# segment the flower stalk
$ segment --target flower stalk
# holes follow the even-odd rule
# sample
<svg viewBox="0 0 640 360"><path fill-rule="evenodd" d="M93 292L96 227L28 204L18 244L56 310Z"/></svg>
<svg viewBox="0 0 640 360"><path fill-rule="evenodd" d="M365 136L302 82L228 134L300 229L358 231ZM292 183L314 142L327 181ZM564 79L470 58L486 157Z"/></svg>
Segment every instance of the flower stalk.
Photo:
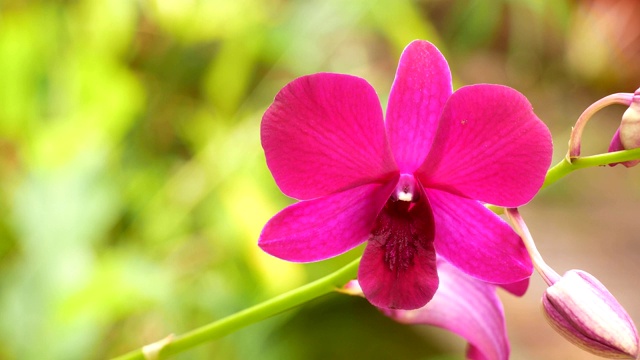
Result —
<svg viewBox="0 0 640 360"><path fill-rule="evenodd" d="M313 282L269 300L179 336L174 337L170 343L164 345L157 358L161 358L179 353L206 342L217 339L240 329L268 318L338 289L356 276L359 263L358 259L333 273ZM577 158L570 163L566 158L548 170L544 183L543 188L551 185L576 170L590 167L603 166L612 163L640 159L640 149L633 149ZM141 348L118 357L112 360L145 360L145 356ZM502 213L505 209L498 207L491 207L494 212Z"/></svg>
<svg viewBox="0 0 640 360"><path fill-rule="evenodd" d="M548 170L542 189L553 184L573 171L585 168L603 166L615 163L640 159L640 148L637 149L618 151L596 155L579 157L571 160L565 158Z"/></svg>
<svg viewBox="0 0 640 360"><path fill-rule="evenodd" d="M185 334L171 338L168 342L162 344L162 348L153 355L158 359L179 353L208 341L222 337L254 323L261 321L285 311L332 292L340 288L348 282L356 277L358 266L360 262L358 258L342 268L320 279L249 308L191 331ZM144 360L148 359L142 348L118 357L112 360Z"/></svg>
<svg viewBox="0 0 640 360"><path fill-rule="evenodd" d="M508 208L505 212L507 216L513 224L515 230L522 239L532 259L534 267L544 280L546 284L550 286L557 282L561 278L559 274L548 265L546 263L537 249L526 224L519 213L518 208Z"/></svg>
<svg viewBox="0 0 640 360"><path fill-rule="evenodd" d="M337 271L311 283L249 308L179 336L174 337L170 343L164 345L159 354L159 358L179 353L208 341L212 341L250 325L329 293L339 288L356 277L359 259ZM640 159L640 149L633 149L577 158L570 161L565 158L548 170L542 189L549 186L576 170L580 169L607 165L613 163ZM144 360L145 356L141 348L118 357L113 360ZM491 209L495 212L502 213L505 209L492 206Z"/></svg>
<svg viewBox="0 0 640 360"><path fill-rule="evenodd" d="M536 269L549 287L543 294L542 301L545 316L552 328L572 343L586 351L603 357L615 359L636 359L639 354L639 340L637 330L630 316L603 284L590 274L580 270L571 270L561 276L545 263L537 249L524 221L516 208L508 208L505 212L525 244L530 254Z"/></svg>
<svg viewBox="0 0 640 360"><path fill-rule="evenodd" d="M591 105L581 114L572 130L569 142L569 149L565 159L570 163L580 156L581 148L581 140L582 134L586 125L593 115L605 107L615 104L619 104L629 106L632 102L634 94L630 93L615 93L607 96L597 101Z"/></svg>

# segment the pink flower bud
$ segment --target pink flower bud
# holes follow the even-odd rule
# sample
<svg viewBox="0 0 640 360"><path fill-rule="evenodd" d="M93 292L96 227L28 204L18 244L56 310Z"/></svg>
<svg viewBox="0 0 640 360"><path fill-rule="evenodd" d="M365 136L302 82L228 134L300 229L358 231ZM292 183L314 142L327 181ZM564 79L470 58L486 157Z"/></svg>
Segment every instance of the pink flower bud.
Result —
<svg viewBox="0 0 640 360"><path fill-rule="evenodd" d="M630 149L640 148L640 87L634 94L631 103L623 115L621 123L610 144L609 151L631 150ZM640 160L634 160L621 163L622 164L627 167L631 167L640 163ZM614 166L620 163L614 163L610 166Z"/></svg>
<svg viewBox="0 0 640 360"><path fill-rule="evenodd" d="M636 359L639 354L639 340L636 328L631 318L608 290L593 276L583 271L577 270L570 270L559 280L547 289L543 296L542 301L547 319L553 328L571 342L587 351L602 357L618 359Z"/></svg>
<svg viewBox="0 0 640 360"><path fill-rule="evenodd" d="M625 149L632 149L640 147L640 87L634 94L632 102L623 115L620 127L620 140Z"/></svg>

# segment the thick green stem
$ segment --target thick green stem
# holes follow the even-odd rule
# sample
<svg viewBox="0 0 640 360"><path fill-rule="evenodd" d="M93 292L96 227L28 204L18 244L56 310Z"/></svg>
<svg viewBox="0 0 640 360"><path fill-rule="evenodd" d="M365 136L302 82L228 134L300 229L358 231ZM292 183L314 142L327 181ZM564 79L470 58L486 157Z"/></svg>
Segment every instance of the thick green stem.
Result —
<svg viewBox="0 0 640 360"><path fill-rule="evenodd" d="M357 259L333 273L315 281L254 306L179 336L174 337L165 345L160 350L157 358L175 354L196 346L204 342L219 338L249 325L266 319L282 312L298 306L316 298L334 291L356 277L360 259ZM145 354L141 348L116 358L113 360L124 360L145 359Z"/></svg>
<svg viewBox="0 0 640 360"><path fill-rule="evenodd" d="M357 259L339 270L320 279L254 306L179 336L169 338L159 341L155 346L147 347L147 354L141 349L132 351L113 360L133 360L156 359L181 352L207 341L216 339L236 331L244 327L263 320L331 292L341 287L356 277L360 259ZM640 159L640 149L635 149L577 158L569 162L566 158L548 171L542 188L547 187L575 170L589 167L602 166L614 163ZM489 206L493 211L501 213L504 209L499 207Z"/></svg>
<svg viewBox="0 0 640 360"><path fill-rule="evenodd" d="M573 159L571 162L565 157L557 164L548 170L541 189L545 188L556 182L573 171L584 168L600 166L605 166L609 164L633 160L640 159L640 148L636 149L613 152L590 156L586 156ZM499 215L504 213L504 208L499 206L491 205L486 205L487 208Z"/></svg>
<svg viewBox="0 0 640 360"><path fill-rule="evenodd" d="M640 148L638 149L626 150L590 156L581 157L574 159L570 162L565 158L556 165L549 169L544 182L542 188L549 186L570 173L576 170L589 167L604 166L609 164L633 160L640 159Z"/></svg>

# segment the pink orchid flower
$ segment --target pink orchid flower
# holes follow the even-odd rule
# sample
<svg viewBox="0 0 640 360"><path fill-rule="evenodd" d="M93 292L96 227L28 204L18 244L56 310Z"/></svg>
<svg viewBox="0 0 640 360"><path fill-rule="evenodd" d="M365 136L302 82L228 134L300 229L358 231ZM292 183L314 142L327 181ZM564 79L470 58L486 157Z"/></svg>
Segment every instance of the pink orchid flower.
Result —
<svg viewBox="0 0 640 360"><path fill-rule="evenodd" d="M358 279L365 296L375 306L392 309L418 309L430 301L438 287L436 252L460 270L483 281L502 284L513 283L529 277L533 271L531 261L520 239L504 221L485 207L483 202L505 207L519 207L531 200L542 185L552 154L551 136L547 128L533 112L531 105L523 95L508 87L486 84L467 86L452 92L451 74L446 61L436 47L425 41L413 41L403 52L392 88L384 122L381 105L373 88L363 79L343 74L321 73L298 78L284 87L264 114L261 126L261 138L268 166L283 193L300 201L277 213L264 227L258 245L269 254L289 261L302 262L318 261L342 254L368 240L358 272Z"/></svg>
<svg viewBox="0 0 640 360"><path fill-rule="evenodd" d="M440 279L440 286L431 301L421 308L413 310L399 310L379 308L381 312L399 322L404 324L423 325L430 325L442 328L452 332L464 338L468 343L466 358L473 360L508 360L510 353L510 346L507 334L503 307L496 291L498 286L478 280L467 275L446 261L441 257L437 258L437 268ZM517 296L522 296L528 287L528 279L503 287ZM357 281L352 281L345 286L345 292L354 295L362 295L361 290Z"/></svg>

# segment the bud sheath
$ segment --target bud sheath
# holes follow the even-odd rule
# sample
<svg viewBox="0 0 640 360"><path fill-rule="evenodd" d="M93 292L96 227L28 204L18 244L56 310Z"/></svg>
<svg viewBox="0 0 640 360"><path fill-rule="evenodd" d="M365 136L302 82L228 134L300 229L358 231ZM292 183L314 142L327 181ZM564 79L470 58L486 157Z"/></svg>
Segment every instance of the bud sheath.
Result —
<svg viewBox="0 0 640 360"><path fill-rule="evenodd" d="M547 319L553 328L570 341L587 351L600 356L615 359L636 359L638 355L638 336L636 328L628 314L608 290L593 276L583 271L577 270L571 270L546 291L543 297L542 302Z"/></svg>

